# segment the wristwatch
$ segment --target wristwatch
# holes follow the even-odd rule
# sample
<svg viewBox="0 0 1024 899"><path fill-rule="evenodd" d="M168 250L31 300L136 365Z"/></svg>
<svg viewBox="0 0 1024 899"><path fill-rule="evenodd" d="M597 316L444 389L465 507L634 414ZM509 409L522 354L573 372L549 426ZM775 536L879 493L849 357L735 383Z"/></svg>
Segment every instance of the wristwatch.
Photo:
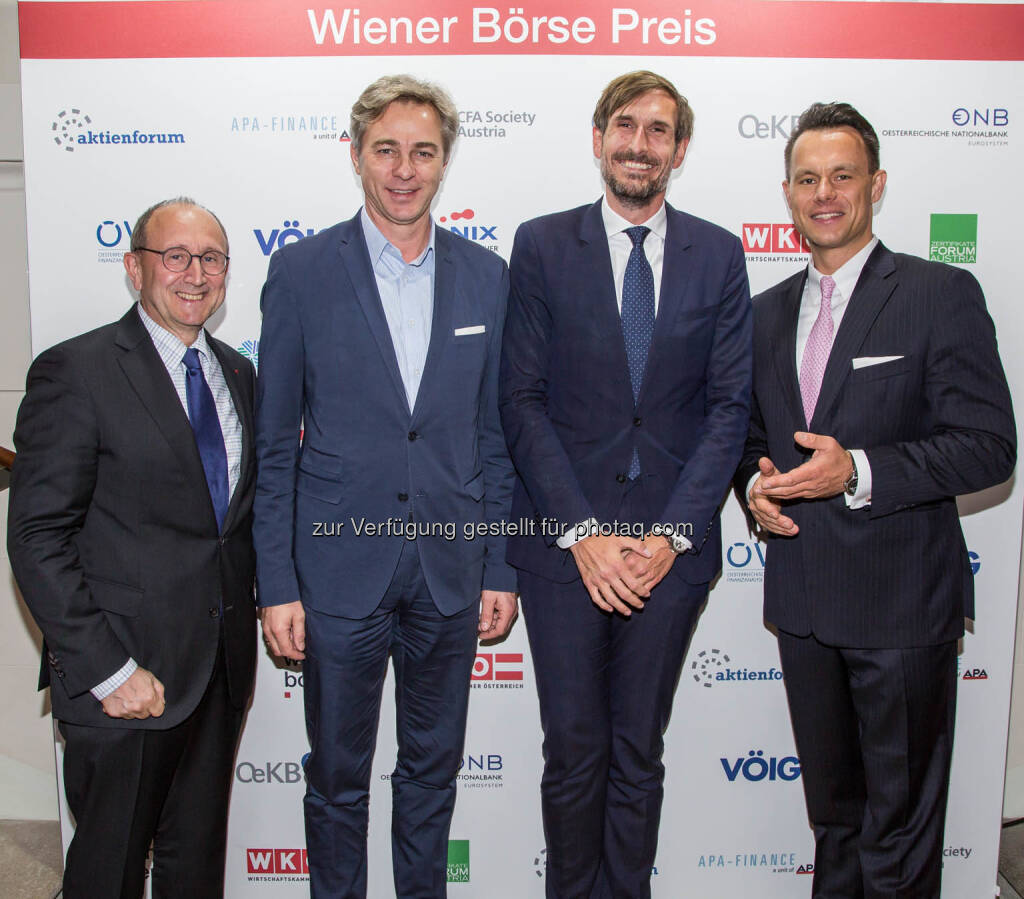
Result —
<svg viewBox="0 0 1024 899"><path fill-rule="evenodd" d="M859 478L855 460L850 451L846 451L852 466L852 472L845 481L843 486L846 494L853 497L857 491Z"/></svg>
<svg viewBox="0 0 1024 899"><path fill-rule="evenodd" d="M690 542L680 535L675 534L674 529L671 525L665 525L661 530L661 535L665 537L669 544L672 551L678 555L684 553L690 548Z"/></svg>

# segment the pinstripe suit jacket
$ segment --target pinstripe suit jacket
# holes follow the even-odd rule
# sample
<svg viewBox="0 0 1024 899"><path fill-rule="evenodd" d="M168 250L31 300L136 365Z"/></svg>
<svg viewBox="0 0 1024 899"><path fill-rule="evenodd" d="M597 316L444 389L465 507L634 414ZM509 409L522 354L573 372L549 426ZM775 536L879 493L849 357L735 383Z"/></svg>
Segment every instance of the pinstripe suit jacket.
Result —
<svg viewBox="0 0 1024 899"><path fill-rule="evenodd" d="M893 648L930 645L961 637L964 617L974 617L972 577L954 498L1007 480L1015 464L1016 436L1011 401L982 291L973 276L961 269L889 251L880 242L866 263L837 332L812 421L804 420L795 361L797 320L806 271L789 278L754 300L754 394L750 431L735 483L743 492L761 456L769 456L781 472L805 462L807 452L793 442L794 431L805 430L834 437L844 447L865 449L873 476L871 506L851 511L841 495L828 499L796 501L784 510L801 528L796 538L770 536L765 575L765 619L780 629L801 636L812 633L825 644L861 648ZM899 356L896 360L853 369L853 358Z"/></svg>

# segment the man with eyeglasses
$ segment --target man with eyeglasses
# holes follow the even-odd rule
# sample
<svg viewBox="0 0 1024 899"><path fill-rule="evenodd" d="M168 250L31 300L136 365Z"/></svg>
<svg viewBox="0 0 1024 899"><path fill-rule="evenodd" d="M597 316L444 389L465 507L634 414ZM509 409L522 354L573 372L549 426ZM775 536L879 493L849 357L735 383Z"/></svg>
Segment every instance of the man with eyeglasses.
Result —
<svg viewBox="0 0 1024 899"><path fill-rule="evenodd" d="M147 851L153 843L153 896L221 897L223 889L227 807L235 749L255 666L254 562L251 529L255 468L252 448L254 372L249 362L203 329L223 302L229 257L226 234L217 217L187 197L157 203L138 218L124 265L140 300L118 321L42 352L31 367L14 437L18 455L12 472L8 540L11 564L24 597L45 638L40 686L50 686L52 710L65 741L64 787L77 827L64 865L64 899L141 896Z"/></svg>

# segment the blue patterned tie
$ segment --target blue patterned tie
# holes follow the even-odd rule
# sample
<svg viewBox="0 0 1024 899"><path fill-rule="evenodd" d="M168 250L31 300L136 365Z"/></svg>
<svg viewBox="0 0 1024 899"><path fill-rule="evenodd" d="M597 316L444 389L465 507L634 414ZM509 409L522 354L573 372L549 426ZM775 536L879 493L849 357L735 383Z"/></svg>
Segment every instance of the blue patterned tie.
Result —
<svg viewBox="0 0 1024 899"><path fill-rule="evenodd" d="M226 450L218 416L212 393L202 371L198 350L191 346L186 351L182 361L186 368L186 397L189 419L193 430L203 466L215 513L218 528L220 532L228 507L228 475Z"/></svg>
<svg viewBox="0 0 1024 899"><path fill-rule="evenodd" d="M654 328L655 316L655 300L653 272L643 248L643 243L650 229L643 226L635 226L625 230L633 245L626 267L623 284L621 316L623 333L630 374L634 403L638 400ZM634 479L641 473L638 452L634 446L628 477Z"/></svg>

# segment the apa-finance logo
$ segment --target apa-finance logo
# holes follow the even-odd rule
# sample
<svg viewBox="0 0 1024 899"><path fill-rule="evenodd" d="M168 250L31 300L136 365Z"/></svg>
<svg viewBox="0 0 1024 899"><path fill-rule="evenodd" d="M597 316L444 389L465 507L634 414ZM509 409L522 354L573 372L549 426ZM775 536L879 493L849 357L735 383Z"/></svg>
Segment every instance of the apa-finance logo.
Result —
<svg viewBox="0 0 1024 899"><path fill-rule="evenodd" d="M277 110L255 114L231 115L229 133L237 136L267 138L287 137L327 142L331 145L340 142L350 142L351 138L344 127L345 117L333 111L313 110Z"/></svg>
<svg viewBox="0 0 1024 899"><path fill-rule="evenodd" d="M470 840L448 840L447 872L447 883L470 883Z"/></svg>
<svg viewBox="0 0 1024 899"><path fill-rule="evenodd" d="M977 234L978 218L977 214L931 214L929 259L954 264L971 264L977 262Z"/></svg>
<svg viewBox="0 0 1024 899"><path fill-rule="evenodd" d="M58 112L51 124L50 131L55 145L68 152L87 147L99 147L149 145L180 145L186 142L184 133L156 131L151 129L127 126L106 128L94 128L93 118L75 106Z"/></svg>
<svg viewBox="0 0 1024 899"><path fill-rule="evenodd" d="M478 653L475 658L471 674L471 689L523 689L524 661L522 653Z"/></svg>
<svg viewBox="0 0 1024 899"><path fill-rule="evenodd" d="M497 231L497 225L486 225L477 220L477 214L471 207L459 211L455 211L439 217L438 223L445 227L452 233L477 243L494 252L499 250Z"/></svg>
<svg viewBox="0 0 1024 899"><path fill-rule="evenodd" d="M305 848L282 849L278 848L246 848L246 868L249 882L276 882L287 881L298 882L309 879L309 870L307 852Z"/></svg>
<svg viewBox="0 0 1024 899"><path fill-rule="evenodd" d="M285 219L281 228L269 229L266 233L261 229L254 229L253 233L264 256L269 256L276 250L306 237L310 237L317 233L317 229L311 227L302 229L298 219Z"/></svg>
<svg viewBox="0 0 1024 899"><path fill-rule="evenodd" d="M761 684L783 680L783 672L773 666L767 669L754 669L733 665L729 656L717 648L699 651L691 662L690 673L695 683L708 689L717 684L759 683Z"/></svg>
<svg viewBox="0 0 1024 899"><path fill-rule="evenodd" d="M799 778L801 774L799 759L794 756L777 757L773 756L766 757L764 751L751 749L746 756L733 759L721 758L720 762L729 783L743 780L753 783L782 781L790 782Z"/></svg>
<svg viewBox="0 0 1024 899"><path fill-rule="evenodd" d="M725 559L726 563L725 576L727 582L738 582L759 583L763 582L767 548L766 544L756 540L736 541L726 548Z"/></svg>
<svg viewBox="0 0 1024 899"><path fill-rule="evenodd" d="M98 248L97 255L97 263L114 263L121 264L125 253L130 250L132 227L128 219L105 219L96 226L95 235Z"/></svg>
<svg viewBox="0 0 1024 899"><path fill-rule="evenodd" d="M703 870L726 871L745 869L757 869L766 874L785 874L804 873L797 870L796 851L774 849L770 850L750 851L746 849L740 852L730 850L702 854L697 857L696 867Z"/></svg>

